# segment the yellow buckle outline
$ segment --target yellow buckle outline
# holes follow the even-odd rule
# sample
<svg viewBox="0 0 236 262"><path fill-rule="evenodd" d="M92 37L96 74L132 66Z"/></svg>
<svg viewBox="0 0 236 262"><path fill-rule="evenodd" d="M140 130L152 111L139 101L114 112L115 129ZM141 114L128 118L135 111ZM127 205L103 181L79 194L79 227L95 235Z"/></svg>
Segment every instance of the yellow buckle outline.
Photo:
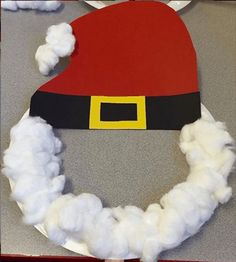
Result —
<svg viewBox="0 0 236 262"><path fill-rule="evenodd" d="M110 96L91 96L90 111L89 128L92 129L146 129L146 113L145 96L128 96L124 97ZM132 104L137 104L137 120L133 121L101 121L100 119L101 103L120 103L125 104L123 103Z"/></svg>

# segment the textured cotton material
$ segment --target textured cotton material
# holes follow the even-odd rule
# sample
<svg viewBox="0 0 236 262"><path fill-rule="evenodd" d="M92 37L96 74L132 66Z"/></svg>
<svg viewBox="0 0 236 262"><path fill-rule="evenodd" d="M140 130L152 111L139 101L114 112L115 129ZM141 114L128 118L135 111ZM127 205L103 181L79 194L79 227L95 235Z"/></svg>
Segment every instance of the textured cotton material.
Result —
<svg viewBox="0 0 236 262"><path fill-rule="evenodd" d="M1 1L1 7L8 10L15 11L19 9L36 9L42 11L53 11L57 10L60 6L61 5L60 1L17 1L11 0L13 1Z"/></svg>
<svg viewBox="0 0 236 262"><path fill-rule="evenodd" d="M45 37L46 44L39 46L36 52L35 57L36 61L38 62L39 70L43 75L47 75L55 66L59 61L59 58L62 57L70 56L73 51L74 51L75 41L76 41L74 36L72 32L72 29L70 25L66 23L59 23L61 24L51 26L48 28L46 38Z"/></svg>
<svg viewBox="0 0 236 262"><path fill-rule="evenodd" d="M60 160L58 154L61 149L61 142L56 138L50 125L40 118L25 116L11 131L11 143L4 155L4 166L3 173L13 181L12 197L22 204L25 223L35 225L39 223L43 224L50 239L57 244L65 244L67 240L72 238L81 243L85 244L91 254L99 258L107 258L112 257L123 258L129 256L141 257L146 262L154 262L160 253L164 250L176 247L189 237L198 232L202 225L210 219L219 203L225 203L230 199L232 191L227 183L227 179L235 160L235 156L232 150L233 140L222 123L216 121L203 112L203 117L192 124L184 126L181 132L180 141L180 148L185 155L190 168L189 174L186 181L177 185L162 197L159 204L150 204L145 211L137 207L133 206L110 208L103 208L101 200L94 195L85 193L78 196L71 194L62 194L65 181L65 177L59 173Z"/></svg>

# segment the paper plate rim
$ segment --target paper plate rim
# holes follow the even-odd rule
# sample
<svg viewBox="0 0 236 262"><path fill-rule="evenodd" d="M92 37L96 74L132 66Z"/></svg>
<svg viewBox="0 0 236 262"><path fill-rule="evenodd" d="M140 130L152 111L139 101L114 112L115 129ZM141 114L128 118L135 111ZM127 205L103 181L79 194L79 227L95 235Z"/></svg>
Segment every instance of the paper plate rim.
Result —
<svg viewBox="0 0 236 262"><path fill-rule="evenodd" d="M88 250L86 245L78 242L73 239L68 239L66 243L63 245L59 245L62 247L73 252L83 256L94 257L94 256L90 254ZM209 120L214 120L213 116L212 115L208 109L202 104L201 103L201 107L202 115L207 116ZM35 225L34 227L47 238L48 238L46 231L43 224L37 224L39 225ZM125 258L124 257L125 260L130 259L137 259L136 255L132 255L132 254ZM29 116L29 108L24 114L21 119L23 119ZM13 189L14 185L14 184L13 180L9 179L10 186L11 190ZM19 207L22 212L23 210L21 203L17 202L16 202ZM117 259L115 258L108 258L111 259Z"/></svg>
<svg viewBox="0 0 236 262"><path fill-rule="evenodd" d="M191 3L192 1L193 0L187 1L172 1L174 0L168 2L170 3L166 4L177 12L181 10ZM100 9L105 7L107 6L104 2L106 1L83 1L85 2L91 6L95 8Z"/></svg>

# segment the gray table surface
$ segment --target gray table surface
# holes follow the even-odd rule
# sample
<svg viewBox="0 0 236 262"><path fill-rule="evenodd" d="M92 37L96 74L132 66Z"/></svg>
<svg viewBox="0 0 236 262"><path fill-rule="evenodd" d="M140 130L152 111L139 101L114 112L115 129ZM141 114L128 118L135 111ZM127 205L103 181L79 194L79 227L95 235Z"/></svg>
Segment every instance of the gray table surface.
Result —
<svg viewBox="0 0 236 262"><path fill-rule="evenodd" d="M185 160L178 147L178 140L179 132L169 131L81 131L63 130L58 133L67 146L63 154L65 171L72 184L68 186L74 193L87 192L95 193L104 201L104 205L109 205L113 206L131 204L145 208L149 203L159 201L160 197L178 182L184 181L188 171ZM18 121L29 106L30 98L36 89L66 67L67 60L63 59L51 76L47 77L40 75L34 60L34 55L38 45L43 44L46 31L50 25L65 21L69 22L80 16L94 10L83 3L72 1L67 3L57 13L46 13L31 11L21 11L14 13L6 11L2 11L2 65L1 124L1 152L8 147L10 128ZM226 122L232 136L236 139L236 42L235 36L236 28L236 2L196 1L180 13L190 32L198 55L199 81L202 97L202 101L218 120ZM163 253L161 259L173 259L223 261L231 262L236 261L236 181L234 172L229 180L234 192L233 198L225 205L219 207L212 218L197 235L186 241L178 248ZM15 202L9 200L10 189L7 178L1 178L1 237L2 253L9 254L60 255L77 255L53 244L31 226L23 225L21 221L21 213Z"/></svg>

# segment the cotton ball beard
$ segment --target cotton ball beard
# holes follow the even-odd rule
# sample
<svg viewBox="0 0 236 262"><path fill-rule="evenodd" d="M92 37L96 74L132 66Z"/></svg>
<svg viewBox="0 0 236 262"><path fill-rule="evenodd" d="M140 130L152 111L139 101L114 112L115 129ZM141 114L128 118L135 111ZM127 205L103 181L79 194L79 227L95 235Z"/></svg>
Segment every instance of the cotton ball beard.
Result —
<svg viewBox="0 0 236 262"><path fill-rule="evenodd" d="M1 6L2 8L7 10L16 11L19 9L36 9L42 11L53 11L57 10L60 6L61 5L60 1L15 1L11 0L13 1L1 1Z"/></svg>
<svg viewBox="0 0 236 262"><path fill-rule="evenodd" d="M11 143L8 149L4 153L3 159L4 163L3 174L10 178L12 182L12 198L20 203L22 207L24 215L23 220L26 224L36 225L37 224L42 223L47 210L51 203L60 196L65 184L65 176L59 175L60 167L60 158L54 154L60 153L62 143L55 137L51 126L39 117L26 117L11 129Z"/></svg>
<svg viewBox="0 0 236 262"><path fill-rule="evenodd" d="M103 208L100 199L91 194L83 194L76 196L71 194L61 195L65 177L59 175L59 161L56 155L61 149L61 143L53 134L52 128L42 119L35 117L28 117L17 124L11 131L11 144L4 158L4 173L14 181L13 192L14 198L23 204L24 221L29 224L43 223L49 238L58 244L65 244L68 239L81 243L86 244L90 253L100 258L106 258L111 257L123 259L125 257L141 257L144 262L153 262L157 259L160 252L177 246L183 241L197 232L204 223L210 218L218 204L228 202L232 192L227 183L227 179L236 157L227 143L232 141L224 126L217 122L203 123L205 132L201 131L200 122L195 127L195 123L185 126L181 132L181 144L183 153L189 156L190 172L186 182L177 185L161 199L161 204L151 204L145 212L139 208L132 206L113 208ZM212 129L217 131L211 140L206 139ZM40 167L47 167L44 173Z"/></svg>
<svg viewBox="0 0 236 262"><path fill-rule="evenodd" d="M59 58L62 57L70 56L74 50L75 44L76 41L72 31L72 27L68 24L66 23L63 23L49 27L47 31L47 35L45 40L46 44L39 46L39 47L36 52L35 57L35 58L38 63L40 73L44 75L48 75L48 74L55 66L59 61Z"/></svg>

